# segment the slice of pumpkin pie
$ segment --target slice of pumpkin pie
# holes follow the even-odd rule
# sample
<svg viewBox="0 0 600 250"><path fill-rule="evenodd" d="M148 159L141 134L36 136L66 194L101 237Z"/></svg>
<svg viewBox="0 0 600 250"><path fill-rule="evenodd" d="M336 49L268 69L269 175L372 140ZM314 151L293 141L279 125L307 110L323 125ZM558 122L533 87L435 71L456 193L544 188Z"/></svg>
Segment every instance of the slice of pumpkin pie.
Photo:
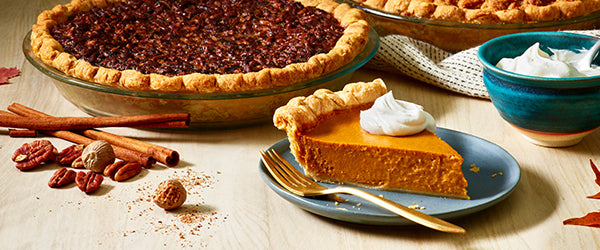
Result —
<svg viewBox="0 0 600 250"><path fill-rule="evenodd" d="M295 97L288 104L277 109L273 117L275 126L286 131L289 139L291 151L308 176L318 181L337 184L347 184L369 188L465 199L469 199L466 188L468 184L461 170L463 159L455 150L426 128L433 118L420 112L423 108L415 104L394 100L381 80L377 79L372 82L360 82L346 85L343 90L336 92L322 89L307 97ZM387 117L375 111L364 111L380 105L387 106L408 106L410 118ZM383 117L383 123L392 123L397 120L406 121L402 128L380 126L369 117L377 119ZM410 130L411 135L400 135ZM385 135L390 132L395 135Z"/></svg>

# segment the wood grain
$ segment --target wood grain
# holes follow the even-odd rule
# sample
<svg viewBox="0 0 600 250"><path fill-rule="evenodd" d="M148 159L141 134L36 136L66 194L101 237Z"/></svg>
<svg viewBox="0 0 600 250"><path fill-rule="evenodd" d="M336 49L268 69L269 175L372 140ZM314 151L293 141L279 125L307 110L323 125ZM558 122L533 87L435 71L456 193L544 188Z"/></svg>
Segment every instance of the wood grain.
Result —
<svg viewBox="0 0 600 250"><path fill-rule="evenodd" d="M421 83L400 75L362 68L353 76L353 80L370 80L381 77L397 98L419 103L435 116L439 126L468 133L496 143L508 151L520 163L522 178L515 192L504 201L486 210L451 221L467 229L467 235L449 235L418 227L384 227L350 224L320 217L307 212L284 200L266 186L258 173L259 153L286 136L271 124L228 130L197 131L147 130L120 128L108 129L113 133L154 143L177 150L182 157L178 167L143 170L138 177L120 184L106 179L102 188L92 195L86 195L73 186L57 189L48 188L47 182L59 165L52 162L32 171L22 172L16 169L10 159L13 152L24 143L31 142L32 138L9 138L7 129L0 129L0 158L3 162L0 174L0 244L7 249L45 249L49 247L63 249L165 248L222 249L600 249L600 229L561 225L564 219L583 216L588 212L600 210L600 202L584 198L599 191L589 165L589 158L600 164L600 132L592 133L579 144L568 148L544 148L530 144L502 120L488 100L467 97ZM0 67L18 67L22 73L5 85L0 85L0 109L17 102L55 116L83 116L87 115L64 99L49 79L28 63L21 50L21 44L39 12L68 1L40 0L4 0L0 9L0 28L3 32L0 44ZM161 181L176 176L186 176L188 171L204 178L193 186L183 210L167 213L154 205L148 196ZM186 224L181 222L181 217L187 210L206 220ZM60 150L73 144L57 138L47 138Z"/></svg>

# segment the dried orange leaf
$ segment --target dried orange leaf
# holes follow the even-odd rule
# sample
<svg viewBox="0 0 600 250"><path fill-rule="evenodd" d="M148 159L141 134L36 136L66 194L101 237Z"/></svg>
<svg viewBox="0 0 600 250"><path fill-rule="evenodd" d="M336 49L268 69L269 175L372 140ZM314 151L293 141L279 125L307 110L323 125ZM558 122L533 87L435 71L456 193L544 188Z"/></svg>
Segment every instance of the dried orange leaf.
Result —
<svg viewBox="0 0 600 250"><path fill-rule="evenodd" d="M591 159L590 158L590 162L592 169L596 176L595 182L600 186L600 171L596 165L595 165Z"/></svg>
<svg viewBox="0 0 600 250"><path fill-rule="evenodd" d="M8 68L4 67L0 67L0 84L5 84L9 82L7 81L11 78L18 76L20 73L20 72L16 67Z"/></svg>
<svg viewBox="0 0 600 250"><path fill-rule="evenodd" d="M580 218L574 218L568 219L563 221L563 225L579 225L583 226L596 227L600 228L600 212L591 212Z"/></svg>
<svg viewBox="0 0 600 250"><path fill-rule="evenodd" d="M575 218L567 219L563 221L563 225L579 225L584 226L595 227L600 228L600 212L591 212L580 218ZM590 164L592 169L596 176L595 182L600 186L600 170L596 166L590 158ZM591 196L587 196L587 198L600 199L600 193Z"/></svg>
<svg viewBox="0 0 600 250"><path fill-rule="evenodd" d="M600 193L598 193L596 194L591 196L587 196L587 198L598 199L600 199Z"/></svg>

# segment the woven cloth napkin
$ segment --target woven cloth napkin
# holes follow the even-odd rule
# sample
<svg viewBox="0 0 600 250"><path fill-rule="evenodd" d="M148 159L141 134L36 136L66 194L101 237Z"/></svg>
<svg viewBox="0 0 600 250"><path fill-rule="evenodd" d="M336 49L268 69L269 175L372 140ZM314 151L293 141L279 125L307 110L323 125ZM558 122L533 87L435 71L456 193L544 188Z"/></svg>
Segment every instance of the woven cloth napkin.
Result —
<svg viewBox="0 0 600 250"><path fill-rule="evenodd" d="M482 98L489 98L488 94L483 82L482 75L482 66L477 57L477 52L479 47L476 47L455 53L450 53L424 42L401 35L388 35L380 38L380 47L376 54L366 66L373 69L382 70L395 73L400 73L429 84L456 92L470 96ZM570 32L600 37L600 30L586 30L584 31L566 31Z"/></svg>

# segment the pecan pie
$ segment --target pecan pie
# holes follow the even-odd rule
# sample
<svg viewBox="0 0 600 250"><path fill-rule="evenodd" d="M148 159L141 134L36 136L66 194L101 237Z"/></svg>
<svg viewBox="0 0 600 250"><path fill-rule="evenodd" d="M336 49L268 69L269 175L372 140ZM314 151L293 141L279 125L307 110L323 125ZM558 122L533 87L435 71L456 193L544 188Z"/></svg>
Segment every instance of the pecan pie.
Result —
<svg viewBox="0 0 600 250"><path fill-rule="evenodd" d="M369 29L363 12L332 0L216 0L212 1L176 0L167 1L145 0L73 0L69 4L57 6L40 14L31 34L33 52L46 63L72 76L93 82L135 90L186 93L234 93L260 90L289 85L317 77L337 69L350 61L361 52L367 42Z"/></svg>
<svg viewBox="0 0 600 250"><path fill-rule="evenodd" d="M352 0L368 7L386 12L403 16L415 17L428 19L453 21L469 23L486 23L490 24L503 23L524 23L541 22L568 19L589 14L596 11L600 10L600 1L594 0Z"/></svg>

